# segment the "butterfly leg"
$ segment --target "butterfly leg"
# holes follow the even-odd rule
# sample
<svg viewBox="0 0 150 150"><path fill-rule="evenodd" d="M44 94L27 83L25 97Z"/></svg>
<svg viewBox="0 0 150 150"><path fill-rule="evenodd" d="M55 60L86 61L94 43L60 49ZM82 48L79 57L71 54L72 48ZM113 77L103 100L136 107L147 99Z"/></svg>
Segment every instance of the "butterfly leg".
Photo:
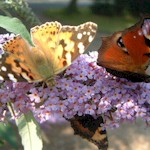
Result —
<svg viewBox="0 0 150 150"><path fill-rule="evenodd" d="M56 83L54 77L49 77L51 78L47 78L43 83L45 86L45 84L49 87L55 86Z"/></svg>

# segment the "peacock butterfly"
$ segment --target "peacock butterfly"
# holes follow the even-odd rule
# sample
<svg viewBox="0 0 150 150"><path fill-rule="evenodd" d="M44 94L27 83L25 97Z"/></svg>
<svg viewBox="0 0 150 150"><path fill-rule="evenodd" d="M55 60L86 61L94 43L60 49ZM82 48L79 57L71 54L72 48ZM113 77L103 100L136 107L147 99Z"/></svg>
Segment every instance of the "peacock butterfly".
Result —
<svg viewBox="0 0 150 150"><path fill-rule="evenodd" d="M107 71L116 76L120 77L125 78L134 82L150 82L150 17L146 17L141 19L138 23L133 26L122 31L117 32L112 35L108 37L103 37L102 40L102 45L99 50L98 63L98 65L105 67Z"/></svg>

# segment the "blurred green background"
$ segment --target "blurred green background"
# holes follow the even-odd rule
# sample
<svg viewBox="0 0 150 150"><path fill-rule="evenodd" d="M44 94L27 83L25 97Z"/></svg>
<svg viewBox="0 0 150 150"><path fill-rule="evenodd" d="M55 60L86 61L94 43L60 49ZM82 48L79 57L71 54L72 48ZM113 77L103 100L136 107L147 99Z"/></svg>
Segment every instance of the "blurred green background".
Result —
<svg viewBox="0 0 150 150"><path fill-rule="evenodd" d="M5 0L0 0L0 14L14 16L20 18L26 25L29 29L35 25L43 23L47 21L59 21L63 24L77 25L83 23L87 21L92 21L98 24L99 28L98 34L95 40L92 44L90 48L92 50L96 50L100 47L101 43L100 37L106 35L110 34L116 31L123 30L128 27L134 25L141 17L145 15L150 14L150 0L30 0L24 1L25 3L16 3L24 0L6 0L10 3L4 4ZM45 146L44 150L71 150L94 150L98 149L91 144L77 136L73 136L73 132L68 123L67 124L59 125L60 124L50 126L49 124L42 126L43 130L43 137ZM110 144L110 150L149 150L150 144L149 142L150 140L149 132L143 126L142 121L139 121L137 125L132 126L129 124L125 125L121 128L112 131L108 131ZM20 143L20 139L17 133L17 128L11 124L7 125L1 124L0 127L0 150L18 150L22 149ZM7 31L0 30L0 33L3 33ZM30 5L26 5L26 1Z"/></svg>
<svg viewBox="0 0 150 150"><path fill-rule="evenodd" d="M145 15L150 13L150 1L148 0L135 0L137 1L129 0L78 0L69 0L63 1L59 0L61 1L49 4L47 2L47 6L42 8L38 7L37 12L37 14L42 13L42 15L50 19L51 20L57 20L65 24L70 24L75 25L88 21L92 21L98 24L99 26L99 30L102 32L112 32L120 30L122 30L125 28L130 26L139 20L141 16ZM32 7L33 5L30 6L35 10L36 7Z"/></svg>
<svg viewBox="0 0 150 150"><path fill-rule="evenodd" d="M34 19L37 15L37 18L39 18L41 22L57 20L65 24L77 25L78 24L88 21L92 21L98 24L99 26L99 30L102 32L112 32L120 30L124 30L123 29L130 26L139 20L141 16L145 15L150 13L150 1L148 0L135 0L137 1L129 0L75 0L26 0L27 3L28 1L29 6L33 11L35 14ZM30 28L35 25L39 22L35 19L34 20L29 22L33 14L31 15L26 15L29 10L24 9L28 7L22 5L21 9L14 3L16 2L24 1L22 0L7 0L9 7L8 6L3 9L3 4L2 6L1 1L5 1L6 0L1 0L0 2L1 6L0 7L0 13L5 14L6 10L9 10L9 13L13 16L19 17ZM12 1L13 3L13 4L9 2Z"/></svg>

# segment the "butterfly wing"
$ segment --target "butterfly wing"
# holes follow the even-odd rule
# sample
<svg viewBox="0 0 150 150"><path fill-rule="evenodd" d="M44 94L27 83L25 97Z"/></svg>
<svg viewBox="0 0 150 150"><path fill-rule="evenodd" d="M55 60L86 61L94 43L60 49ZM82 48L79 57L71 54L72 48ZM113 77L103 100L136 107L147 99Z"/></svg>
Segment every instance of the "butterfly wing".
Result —
<svg viewBox="0 0 150 150"><path fill-rule="evenodd" d="M76 135L78 135L85 139L86 139L90 142L91 142L97 146L99 150L100 149L106 150L107 148L108 150L108 144L107 133L105 129L104 131L100 125L102 122L103 124L103 120L102 116L100 116L97 118L96 119L91 116L92 115L78 116L76 115L75 117L70 119L71 127L73 128L75 136Z"/></svg>
<svg viewBox="0 0 150 150"><path fill-rule="evenodd" d="M99 48L98 64L106 68L111 73L119 77L123 77L135 82L139 82L144 81L149 82L150 80L150 73L149 69L150 57L150 43L149 39L144 35L142 28L144 26L150 27L149 26L144 20L141 20L140 22L129 28L124 30L124 31L114 33L113 35L105 38L103 38L102 45L100 49ZM146 31L147 35L148 34L150 32Z"/></svg>
<svg viewBox="0 0 150 150"><path fill-rule="evenodd" d="M58 60L58 61L54 69L55 69L55 74L57 74L59 73L67 67L81 54L85 52L90 44L93 40L96 34L97 29L97 25L95 23L91 22L87 22L78 26L62 26L60 33L58 39L59 37L59 43L56 49L56 57L60 58L56 60ZM61 53L61 58L60 56Z"/></svg>
<svg viewBox="0 0 150 150"><path fill-rule="evenodd" d="M89 45L93 40L96 34L97 26L95 23L89 22L83 24L78 26L63 26L58 22L52 22L48 23L48 22L41 26L37 26L32 29L31 32L32 37L33 41L38 47L41 51L42 50L45 55L47 59L49 68L45 69L48 70L52 70L53 72L48 74L57 74L64 70L64 69L72 63L72 61L76 59L80 54L84 52Z"/></svg>
<svg viewBox="0 0 150 150"><path fill-rule="evenodd" d="M39 79L40 77L36 72L34 69L34 64L33 64L31 56L30 51L32 51L32 48L19 34L12 39L4 44L3 47L4 52L3 50L2 56L0 60L0 72L1 78L6 79L4 80L9 80L17 82L22 81L30 81Z"/></svg>

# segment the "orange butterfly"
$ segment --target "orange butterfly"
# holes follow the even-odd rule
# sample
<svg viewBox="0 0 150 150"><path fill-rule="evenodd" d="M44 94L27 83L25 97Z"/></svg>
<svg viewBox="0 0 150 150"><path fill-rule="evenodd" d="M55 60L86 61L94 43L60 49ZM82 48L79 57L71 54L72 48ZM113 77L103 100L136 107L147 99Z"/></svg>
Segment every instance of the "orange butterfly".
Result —
<svg viewBox="0 0 150 150"><path fill-rule="evenodd" d="M134 82L139 82L143 81L146 82L150 82L150 30L150 18L146 17L148 18L144 18L139 22L133 26L123 31L117 32L115 33L111 36L102 38L102 45L100 49L99 48L98 64L106 68L107 71L116 76L126 78Z"/></svg>
<svg viewBox="0 0 150 150"><path fill-rule="evenodd" d="M37 26L31 29L31 35L33 42L35 46L30 46L28 42L19 35L18 35L9 41L4 44L3 49L4 51L0 59L0 80L10 80L15 82L20 81L26 81L31 82L40 81L49 82L53 77L61 72L73 62L80 54L84 52L93 40L96 34L97 26L95 23L89 22L82 24L78 26L63 26L58 22L48 22L40 26Z"/></svg>

